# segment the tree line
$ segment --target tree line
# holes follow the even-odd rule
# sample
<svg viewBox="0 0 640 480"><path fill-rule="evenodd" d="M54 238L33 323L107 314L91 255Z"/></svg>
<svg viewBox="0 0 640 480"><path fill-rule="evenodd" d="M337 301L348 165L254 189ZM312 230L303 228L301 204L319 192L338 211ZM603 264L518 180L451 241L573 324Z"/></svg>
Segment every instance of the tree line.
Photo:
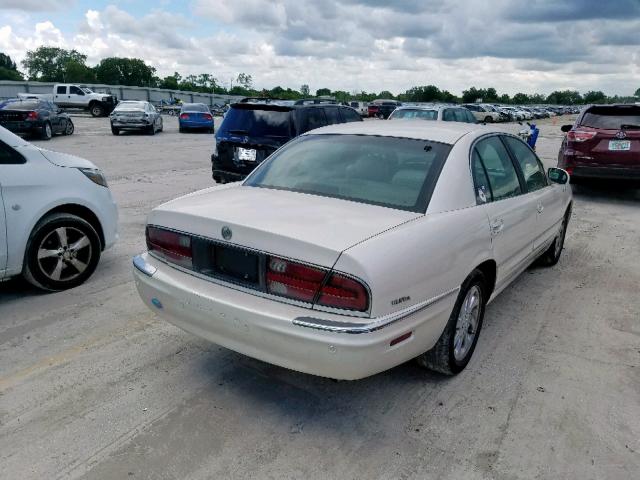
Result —
<svg viewBox="0 0 640 480"><path fill-rule="evenodd" d="M177 72L162 78L156 75L156 69L138 58L107 57L92 67L86 64L87 56L75 50L41 46L35 50L27 51L25 59L21 63L25 73L20 72L15 62L7 55L0 53L0 80L27 80L49 82L80 83L94 83L161 88L205 93L268 97L293 100L312 96L309 85L302 85L299 90L278 86L268 90L254 88L252 75L241 73L227 84L210 73L183 76ZM601 91L589 91L583 94L574 90L553 91L550 95L518 93L512 96L498 93L495 88L481 88L471 87L463 91L460 97L433 85L413 87L398 95L386 91L376 92L331 90L325 87L315 90L315 96L329 96L341 101L358 100L367 101L383 98L407 102L431 102L470 103L480 100L487 103L514 104L556 104L567 105L595 103L617 103L632 102L640 96L640 87L635 92L635 97L608 96Z"/></svg>

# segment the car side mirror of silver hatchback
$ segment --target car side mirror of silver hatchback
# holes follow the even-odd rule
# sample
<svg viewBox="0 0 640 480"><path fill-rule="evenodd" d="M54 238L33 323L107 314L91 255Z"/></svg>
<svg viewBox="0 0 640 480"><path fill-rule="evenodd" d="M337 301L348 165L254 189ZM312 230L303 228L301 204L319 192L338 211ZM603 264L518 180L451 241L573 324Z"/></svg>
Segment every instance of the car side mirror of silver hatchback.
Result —
<svg viewBox="0 0 640 480"><path fill-rule="evenodd" d="M569 179L569 174L565 170L558 168L552 167L548 169L547 173L549 180L555 183L563 185L568 183Z"/></svg>
<svg viewBox="0 0 640 480"><path fill-rule="evenodd" d="M564 125L561 127L561 131L565 133L569 132L572 129L573 125Z"/></svg>

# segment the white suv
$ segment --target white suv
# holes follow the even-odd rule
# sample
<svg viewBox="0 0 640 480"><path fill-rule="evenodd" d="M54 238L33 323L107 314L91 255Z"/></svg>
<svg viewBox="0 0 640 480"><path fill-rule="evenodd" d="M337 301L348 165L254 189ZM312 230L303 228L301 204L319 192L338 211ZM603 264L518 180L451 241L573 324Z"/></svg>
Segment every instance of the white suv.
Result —
<svg viewBox="0 0 640 480"><path fill-rule="evenodd" d="M463 106L472 112L472 113L479 122L489 123L502 121L499 113L489 108L488 106L480 104L464 104Z"/></svg>
<svg viewBox="0 0 640 480"><path fill-rule="evenodd" d="M114 244L117 239L117 208L102 172L92 163L82 158L41 149L0 127L0 281L21 274L31 283L41 289L55 291L74 287L84 282L95 270L102 251Z"/></svg>

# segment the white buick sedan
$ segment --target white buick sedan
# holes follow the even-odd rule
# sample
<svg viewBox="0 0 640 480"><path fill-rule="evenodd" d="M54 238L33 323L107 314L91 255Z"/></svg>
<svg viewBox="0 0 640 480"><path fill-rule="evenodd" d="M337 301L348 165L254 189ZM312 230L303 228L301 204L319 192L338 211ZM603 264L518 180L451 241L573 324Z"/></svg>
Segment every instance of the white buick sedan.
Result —
<svg viewBox="0 0 640 480"><path fill-rule="evenodd" d="M286 144L258 167L244 182L206 189L161 205L151 212L146 231L148 251L134 258L135 281L142 299L152 310L184 330L241 353L294 370L337 379L360 379L416 358L424 366L449 375L461 371L471 359L482 324L486 305L535 260L551 266L560 258L572 202L567 172L552 167L547 174L535 153L517 137L474 124L426 124L422 122L367 122L335 125L310 132Z"/></svg>

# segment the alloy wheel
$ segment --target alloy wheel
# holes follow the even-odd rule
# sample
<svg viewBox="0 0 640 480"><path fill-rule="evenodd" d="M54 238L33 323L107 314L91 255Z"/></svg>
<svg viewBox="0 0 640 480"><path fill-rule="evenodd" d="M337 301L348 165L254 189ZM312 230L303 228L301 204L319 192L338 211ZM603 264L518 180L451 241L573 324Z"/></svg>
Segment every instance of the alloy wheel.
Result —
<svg viewBox="0 0 640 480"><path fill-rule="evenodd" d="M459 362L464 360L471 348L477 334L482 305L482 293L478 285L473 285L468 291L462 304L457 318L453 343L454 348L453 352L455 360Z"/></svg>
<svg viewBox="0 0 640 480"><path fill-rule="evenodd" d="M74 227L58 227L47 234L43 239L37 251L38 266L43 274L48 278L56 282L73 280L82 274L89 266L93 252L90 240L86 234Z"/></svg>

